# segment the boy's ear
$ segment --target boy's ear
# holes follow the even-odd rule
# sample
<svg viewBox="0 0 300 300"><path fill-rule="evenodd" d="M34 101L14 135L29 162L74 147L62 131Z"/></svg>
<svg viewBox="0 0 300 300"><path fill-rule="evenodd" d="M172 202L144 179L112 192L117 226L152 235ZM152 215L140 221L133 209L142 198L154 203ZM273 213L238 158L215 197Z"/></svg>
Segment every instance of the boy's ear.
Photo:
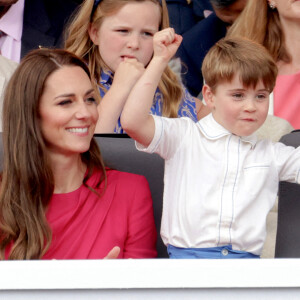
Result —
<svg viewBox="0 0 300 300"><path fill-rule="evenodd" d="M90 24L88 30L88 31L90 38L95 45L98 45L99 35L98 33L99 29L99 28L92 24Z"/></svg>
<svg viewBox="0 0 300 300"><path fill-rule="evenodd" d="M214 108L214 95L210 87L206 84L205 83L202 89L202 95L205 101L206 105L212 109Z"/></svg>

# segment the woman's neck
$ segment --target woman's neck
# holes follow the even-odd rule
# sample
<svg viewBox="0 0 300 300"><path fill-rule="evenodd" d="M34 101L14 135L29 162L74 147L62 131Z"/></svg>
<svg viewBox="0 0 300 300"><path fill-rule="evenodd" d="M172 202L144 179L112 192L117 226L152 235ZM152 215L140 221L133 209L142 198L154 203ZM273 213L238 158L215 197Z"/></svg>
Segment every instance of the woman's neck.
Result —
<svg viewBox="0 0 300 300"><path fill-rule="evenodd" d="M285 38L285 46L292 60L288 63L281 61L278 62L279 74L282 75L294 74L300 71L300 54L299 56L300 50L300 22L297 22L293 20L289 20L281 19L281 22L283 31Z"/></svg>
<svg viewBox="0 0 300 300"><path fill-rule="evenodd" d="M80 154L72 156L66 156L59 154L50 154L50 158L53 174L55 186L54 189L54 193L66 193L71 192L79 188L82 184L85 172L86 172L86 165L82 162Z"/></svg>

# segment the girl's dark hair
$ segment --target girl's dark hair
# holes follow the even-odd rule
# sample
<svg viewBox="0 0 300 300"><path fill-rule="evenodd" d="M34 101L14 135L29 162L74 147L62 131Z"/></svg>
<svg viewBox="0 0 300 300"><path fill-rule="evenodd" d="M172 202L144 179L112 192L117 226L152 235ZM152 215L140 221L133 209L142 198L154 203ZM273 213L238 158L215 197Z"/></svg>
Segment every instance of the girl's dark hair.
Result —
<svg viewBox="0 0 300 300"><path fill-rule="evenodd" d="M56 49L38 49L30 52L22 61L9 81L5 94L3 106L3 135L4 159L3 172L1 176L0 207L0 259L4 259L7 247L12 247L8 259L40 259L49 248L51 241L51 231L45 216L45 211L54 191L54 180L47 153L44 139L40 127L39 104L48 77L55 71L64 66L77 66L83 69L90 78L89 69L81 59L68 51ZM106 178L105 169L97 143L92 138L89 151L81 154L82 160L87 166L89 172L84 179L84 185L95 168L101 170L103 175L95 188Z"/></svg>
<svg viewBox="0 0 300 300"><path fill-rule="evenodd" d="M216 7L218 9L222 9L226 8L231 5L238 1L239 0L210 0L210 3Z"/></svg>

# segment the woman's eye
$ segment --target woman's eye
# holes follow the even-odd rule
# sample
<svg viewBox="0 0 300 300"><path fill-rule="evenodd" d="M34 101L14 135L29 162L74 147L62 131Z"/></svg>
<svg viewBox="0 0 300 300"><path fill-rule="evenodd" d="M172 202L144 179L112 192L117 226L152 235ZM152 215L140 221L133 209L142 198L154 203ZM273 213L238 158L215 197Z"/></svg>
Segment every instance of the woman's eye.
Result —
<svg viewBox="0 0 300 300"><path fill-rule="evenodd" d="M58 103L58 105L62 106L67 105L71 103L72 103L72 101L68 99L69 100L63 100Z"/></svg>
<svg viewBox="0 0 300 300"><path fill-rule="evenodd" d="M97 102L95 98L93 97L89 97L89 99L88 97L86 101L92 103L96 103Z"/></svg>

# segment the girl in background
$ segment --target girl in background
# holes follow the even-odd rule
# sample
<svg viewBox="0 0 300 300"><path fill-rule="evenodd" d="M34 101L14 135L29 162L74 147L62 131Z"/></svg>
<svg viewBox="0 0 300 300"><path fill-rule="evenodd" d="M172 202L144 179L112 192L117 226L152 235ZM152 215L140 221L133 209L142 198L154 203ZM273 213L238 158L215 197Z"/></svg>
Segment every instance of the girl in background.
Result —
<svg viewBox="0 0 300 300"><path fill-rule="evenodd" d="M86 60L89 66L92 77L99 86L102 99L99 106L99 121L96 128L96 132L123 132L120 122L120 116L126 100L132 88L143 73L145 68L151 60L153 53L153 36L156 32L168 27L168 15L165 0L108 0L96 1L90 0L85 0L75 16L67 31L67 36L65 48ZM167 66L164 71L153 100L151 108L151 114L164 116L173 118L185 116L195 121L207 113L200 100L192 97L182 85L176 74Z"/></svg>
<svg viewBox="0 0 300 300"><path fill-rule="evenodd" d="M271 111L276 116L280 117L289 121L294 128L300 128L300 120L299 116L300 108L300 22L300 1L274 0L252 0L247 2L247 5L239 17L229 30L227 36L231 37L240 36L253 40L265 46L276 61L279 71L273 93L274 103L270 105Z"/></svg>

